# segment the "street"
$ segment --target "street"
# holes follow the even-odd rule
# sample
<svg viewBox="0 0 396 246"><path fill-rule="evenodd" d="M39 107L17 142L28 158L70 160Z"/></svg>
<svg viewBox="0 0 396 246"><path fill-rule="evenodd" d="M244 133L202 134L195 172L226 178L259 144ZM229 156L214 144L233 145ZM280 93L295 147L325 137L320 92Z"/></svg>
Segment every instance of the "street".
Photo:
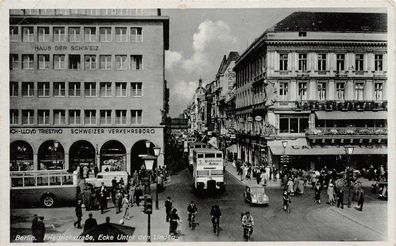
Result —
<svg viewBox="0 0 396 246"><path fill-rule="evenodd" d="M367 189L366 201L363 212L353 209L346 206L342 209L326 204L327 199L325 192L322 192L322 204L318 205L313 203L313 191L307 187L305 195L292 197L291 214L285 213L282 209L282 200L280 187L273 186L266 189L271 204L267 207L251 206L243 201L243 195L244 185L229 172L226 172L226 178L227 187L225 193L216 197L197 196L192 192L191 177L186 169L171 177L171 183L167 186L165 191L159 194L159 210L154 210L151 220L151 233L152 241L242 241L241 212L250 211L255 221L254 231L252 237L252 241L349 241L353 240L364 241L377 241L386 239L387 202L377 200L374 195ZM76 238L83 231L72 226L75 219L73 207L60 207L51 209L37 208L25 208L11 209L11 237L14 242L17 235L29 235L32 215L37 214L45 216L47 236L52 234L56 236L48 237L48 241L80 241ZM171 197L182 221L180 228L181 235L177 238L168 237L168 225L165 221L164 201L167 196ZM136 227L134 241L145 241L147 233L147 215L142 212L143 208L135 206L130 208L131 220L126 220L125 225ZM212 231L210 216L210 209L213 204L218 204L222 212L220 223L221 232L218 238ZM188 228L187 213L187 206L190 201L195 201L198 207L197 226L194 231ZM115 209L110 205L109 211L102 215L97 211L91 211L99 223L103 223L106 216L110 216L113 223L119 223L123 213L115 214ZM88 212L84 210L83 221L87 218Z"/></svg>

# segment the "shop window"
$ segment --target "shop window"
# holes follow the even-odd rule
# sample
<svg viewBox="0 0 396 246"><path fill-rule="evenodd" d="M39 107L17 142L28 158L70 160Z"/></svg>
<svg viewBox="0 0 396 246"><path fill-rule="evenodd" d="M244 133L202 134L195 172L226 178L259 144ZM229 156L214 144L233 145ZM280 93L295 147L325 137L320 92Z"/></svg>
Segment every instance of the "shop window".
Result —
<svg viewBox="0 0 396 246"><path fill-rule="evenodd" d="M19 69L19 63L18 54L10 54L10 59L9 63L10 67L10 70L15 70Z"/></svg>
<svg viewBox="0 0 396 246"><path fill-rule="evenodd" d="M97 41L96 34L96 27L85 27L84 30L84 38L85 42L95 42Z"/></svg>
<svg viewBox="0 0 396 246"><path fill-rule="evenodd" d="M34 110L22 110L22 124L25 125L29 125L34 124Z"/></svg>
<svg viewBox="0 0 396 246"><path fill-rule="evenodd" d="M64 97L65 95L65 82L54 82L53 87L53 95L56 97Z"/></svg>
<svg viewBox="0 0 396 246"><path fill-rule="evenodd" d="M141 55L131 55L131 70L142 70L143 68L143 56Z"/></svg>
<svg viewBox="0 0 396 246"><path fill-rule="evenodd" d="M118 125L125 125L126 123L126 112L128 111L124 110L116 110L116 122L114 122Z"/></svg>
<svg viewBox="0 0 396 246"><path fill-rule="evenodd" d="M54 27L53 30L53 34L54 42L66 42L66 40L65 27Z"/></svg>
<svg viewBox="0 0 396 246"><path fill-rule="evenodd" d="M110 125L112 123L111 120L112 111L110 110L100 110L100 124L103 125Z"/></svg>
<svg viewBox="0 0 396 246"><path fill-rule="evenodd" d="M308 127L308 116L304 115L280 115L279 122L279 127L280 133L305 133L305 132Z"/></svg>
<svg viewBox="0 0 396 246"><path fill-rule="evenodd" d="M116 96L119 97L124 97L128 96L126 94L126 89L127 83L123 82L117 82L116 85Z"/></svg>
<svg viewBox="0 0 396 246"><path fill-rule="evenodd" d="M80 82L69 82L69 96L72 97L79 97L80 95L81 86Z"/></svg>
<svg viewBox="0 0 396 246"><path fill-rule="evenodd" d="M81 60L80 55L69 55L69 69L73 69L80 70L81 68Z"/></svg>
<svg viewBox="0 0 396 246"><path fill-rule="evenodd" d="M10 171L27 171L32 170L34 169L33 164L33 150L31 146L27 142L18 140L13 142L10 145ZM26 184L29 179L25 179L25 186Z"/></svg>
<svg viewBox="0 0 396 246"><path fill-rule="evenodd" d="M77 125L81 124L81 110L69 110L69 124L72 125Z"/></svg>
<svg viewBox="0 0 396 246"><path fill-rule="evenodd" d="M38 34L38 41L41 42L49 42L49 27L39 27L37 28Z"/></svg>
<svg viewBox="0 0 396 246"><path fill-rule="evenodd" d="M49 59L50 59L49 55L45 55L41 54L42 55L38 55L38 69L42 70L45 69L49 69L49 65L50 63Z"/></svg>
<svg viewBox="0 0 396 246"><path fill-rule="evenodd" d="M18 95L18 91L19 87L18 86L18 82L10 82L9 93L11 97L17 97Z"/></svg>
<svg viewBox="0 0 396 246"><path fill-rule="evenodd" d="M54 55L53 57L54 69L66 69L66 66L65 55Z"/></svg>
<svg viewBox="0 0 396 246"><path fill-rule="evenodd" d="M131 124L134 125L142 124L142 110L131 110Z"/></svg>
<svg viewBox="0 0 396 246"><path fill-rule="evenodd" d="M23 54L22 57L22 69L33 69L34 67L34 56L31 54Z"/></svg>
<svg viewBox="0 0 396 246"><path fill-rule="evenodd" d="M140 27L131 27L130 32L131 30L130 38L131 42L143 42L143 35L142 28Z"/></svg>
<svg viewBox="0 0 396 246"><path fill-rule="evenodd" d="M111 97L112 95L112 83L110 82L101 82L100 85L100 96L103 97Z"/></svg>
<svg viewBox="0 0 396 246"><path fill-rule="evenodd" d="M49 82L38 82L38 86L37 84L38 90L38 97L49 97L50 88L48 87L50 86Z"/></svg>
<svg viewBox="0 0 396 246"><path fill-rule="evenodd" d="M46 125L50 124L49 119L50 115L50 111L48 110L38 110L37 115L38 113L38 124L42 125Z"/></svg>
<svg viewBox="0 0 396 246"><path fill-rule="evenodd" d="M95 70L96 68L96 55L86 55L84 56L85 66L85 70Z"/></svg>
<svg viewBox="0 0 396 246"><path fill-rule="evenodd" d="M100 55L100 69L103 70L111 70L112 68L112 64L111 55Z"/></svg>
<svg viewBox="0 0 396 246"><path fill-rule="evenodd" d="M64 150L62 145L58 142L50 140L45 142L39 147L38 154L38 165L39 163L38 169L41 170L59 170L64 168ZM45 178L46 179L39 179L44 177L39 177L37 180L38 184L47 185L49 181Z"/></svg>
<svg viewBox="0 0 396 246"><path fill-rule="evenodd" d="M85 97L96 97L96 83L94 82L86 82L84 83L85 89L84 87L85 91Z"/></svg>
<svg viewBox="0 0 396 246"><path fill-rule="evenodd" d="M34 83L32 82L22 82L22 96L25 97L30 97L34 96Z"/></svg>

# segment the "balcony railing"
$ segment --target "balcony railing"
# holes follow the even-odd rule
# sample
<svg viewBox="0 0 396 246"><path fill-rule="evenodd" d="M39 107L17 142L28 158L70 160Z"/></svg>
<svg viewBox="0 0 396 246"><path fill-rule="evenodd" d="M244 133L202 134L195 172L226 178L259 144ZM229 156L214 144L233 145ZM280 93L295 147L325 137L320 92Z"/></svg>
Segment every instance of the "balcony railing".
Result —
<svg viewBox="0 0 396 246"><path fill-rule="evenodd" d="M299 101L295 101L296 109L299 110L310 110L343 111L380 111L387 110L387 101L356 101L352 100L348 101L333 101L329 100L325 101L311 100L303 100Z"/></svg>
<svg viewBox="0 0 396 246"><path fill-rule="evenodd" d="M316 136L325 135L387 135L387 128L383 127L334 127L330 128L324 127L315 127L315 128L307 130L306 134L309 135L318 135Z"/></svg>

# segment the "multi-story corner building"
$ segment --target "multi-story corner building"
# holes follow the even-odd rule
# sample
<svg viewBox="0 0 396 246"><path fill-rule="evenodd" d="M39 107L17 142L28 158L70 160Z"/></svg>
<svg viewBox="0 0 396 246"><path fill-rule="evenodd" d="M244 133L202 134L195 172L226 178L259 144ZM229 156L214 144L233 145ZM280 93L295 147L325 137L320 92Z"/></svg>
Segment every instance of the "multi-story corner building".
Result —
<svg viewBox="0 0 396 246"><path fill-rule="evenodd" d="M202 79L199 79L199 83L194 93L192 103L188 106L187 111L188 116L189 114L189 131L191 134L196 133L201 133L205 131L206 129L205 118L206 120L206 91L205 89L202 85Z"/></svg>
<svg viewBox="0 0 396 246"><path fill-rule="evenodd" d="M340 168L345 165L346 147L353 147L351 164L359 168L387 163L387 96L386 92L387 80L387 33L386 14L374 13L345 13L295 12L264 32L260 37L255 40L236 62L235 68L237 84L236 97L236 114L238 118L238 157L255 164L261 162L272 164L279 164L279 156L285 154L291 156L291 165L298 168L319 168L325 165ZM287 144L285 148L282 144L283 140Z"/></svg>
<svg viewBox="0 0 396 246"><path fill-rule="evenodd" d="M54 169L73 170L80 165L96 166L100 169L108 167L113 170L124 170L130 173L139 168L141 164L140 154L147 154L146 141L163 149L164 136L161 111L165 111L163 103L167 101L164 97L164 52L169 46L169 18L161 15L159 10L112 9L88 9L84 10L56 9L10 10L10 145L11 170L50 170ZM163 154L158 159L158 165L163 165Z"/></svg>

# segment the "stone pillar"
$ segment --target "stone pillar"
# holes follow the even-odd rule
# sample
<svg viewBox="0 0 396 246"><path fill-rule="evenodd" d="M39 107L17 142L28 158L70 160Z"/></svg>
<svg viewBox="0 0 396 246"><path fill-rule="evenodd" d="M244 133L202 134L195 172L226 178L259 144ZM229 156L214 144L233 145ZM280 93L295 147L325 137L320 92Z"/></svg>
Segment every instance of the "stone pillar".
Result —
<svg viewBox="0 0 396 246"><path fill-rule="evenodd" d="M290 85L290 101L295 101L297 98L297 87L296 83L297 84L295 79L292 79Z"/></svg>
<svg viewBox="0 0 396 246"><path fill-rule="evenodd" d="M328 93L327 98L330 100L334 100L335 96L335 84L334 79L330 79L328 85L328 90L327 95Z"/></svg>
<svg viewBox="0 0 396 246"><path fill-rule="evenodd" d="M65 170L69 170L70 166L69 161L69 155L68 151L67 154L65 151L64 158L64 168Z"/></svg>
<svg viewBox="0 0 396 246"><path fill-rule="evenodd" d="M38 170L38 154L37 153L33 153L33 170Z"/></svg>
<svg viewBox="0 0 396 246"><path fill-rule="evenodd" d="M373 95L374 91L373 84L373 80L369 79L371 80L367 80L366 83L364 93L364 100L373 100Z"/></svg>
<svg viewBox="0 0 396 246"><path fill-rule="evenodd" d="M128 173L129 174L131 174L131 165L130 161L131 157L131 152L129 151L127 151L126 154L125 162L126 170Z"/></svg>
<svg viewBox="0 0 396 246"><path fill-rule="evenodd" d="M345 100L353 100L354 91L353 80L349 80L346 82L345 95Z"/></svg>

